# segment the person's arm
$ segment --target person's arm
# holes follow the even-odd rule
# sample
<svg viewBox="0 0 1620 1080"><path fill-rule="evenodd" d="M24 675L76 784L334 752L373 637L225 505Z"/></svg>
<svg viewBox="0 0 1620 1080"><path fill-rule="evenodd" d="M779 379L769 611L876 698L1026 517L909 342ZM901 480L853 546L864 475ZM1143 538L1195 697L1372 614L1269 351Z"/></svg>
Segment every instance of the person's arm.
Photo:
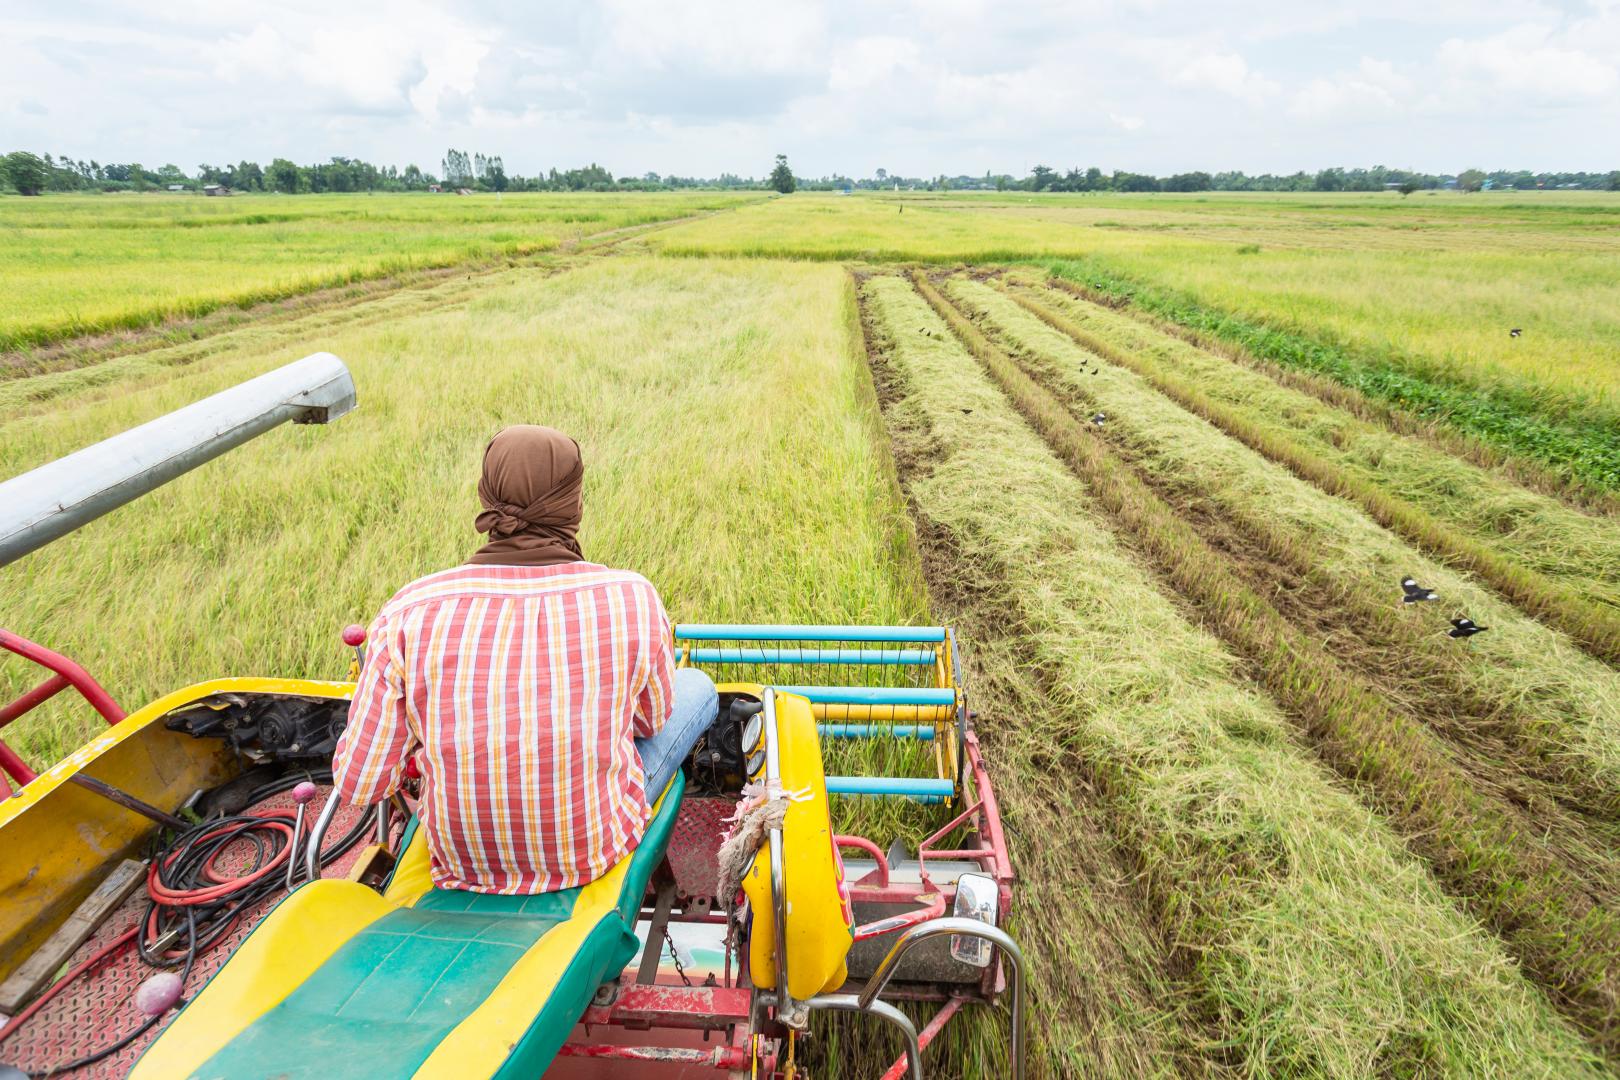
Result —
<svg viewBox="0 0 1620 1080"><path fill-rule="evenodd" d="M402 664L387 620L379 615L368 635L369 648L351 704L348 723L336 747L333 760L334 790L350 805L367 805L380 801L398 790L407 758L414 748L414 740L407 721Z"/></svg>
<svg viewBox="0 0 1620 1080"><path fill-rule="evenodd" d="M670 623L661 599L650 586L646 589L648 612L643 624L648 627L646 638L640 644L648 658L648 670L646 683L637 697L634 720L634 737L647 738L658 733L664 726L672 712L674 661Z"/></svg>

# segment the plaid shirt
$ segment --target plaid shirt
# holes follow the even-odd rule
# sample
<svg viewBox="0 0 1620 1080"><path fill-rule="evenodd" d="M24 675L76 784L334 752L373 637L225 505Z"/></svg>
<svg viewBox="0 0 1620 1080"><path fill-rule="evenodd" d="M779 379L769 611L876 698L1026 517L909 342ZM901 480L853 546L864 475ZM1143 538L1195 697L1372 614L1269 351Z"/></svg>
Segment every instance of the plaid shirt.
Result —
<svg viewBox="0 0 1620 1080"><path fill-rule="evenodd" d="M674 664L667 615L653 586L637 574L581 562L541 567L467 565L431 575L406 586L387 603L369 630L369 650L333 760L336 791L352 804L373 804L398 788L407 759L419 749L423 786L419 813L430 847L435 885L489 893L526 894L564 889L597 878L638 844L649 815L642 767L632 739L654 735L670 716Z"/></svg>

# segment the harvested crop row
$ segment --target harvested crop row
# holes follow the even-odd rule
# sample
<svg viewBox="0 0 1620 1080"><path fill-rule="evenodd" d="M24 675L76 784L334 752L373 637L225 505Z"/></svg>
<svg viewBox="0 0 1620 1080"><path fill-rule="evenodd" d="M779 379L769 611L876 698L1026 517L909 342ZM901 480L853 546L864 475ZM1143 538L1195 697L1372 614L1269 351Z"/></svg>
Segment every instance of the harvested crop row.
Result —
<svg viewBox="0 0 1620 1080"><path fill-rule="evenodd" d="M903 379L903 391L888 413L914 515L952 540L955 554L931 576L932 582L970 581L1005 606L988 620L1000 632L977 649L1042 681L1044 704L1038 718L1009 739L1012 767L1053 784L1077 771L1093 778L1116 835L1134 852L1166 933L1186 956L1188 989L1215 1029L1206 1067L1260 1075L1406 1075L1467 1071L1501 1075L1583 1075L1597 1071L1589 1050L1513 967L1497 942L1463 917L1389 831L1296 745L1288 722L1241 678L1238 664L1212 636L1190 625L1110 532L1100 525L1097 495L1067 470L903 280L874 277L864 295L892 338L889 360ZM933 598L955 618L966 601L949 589Z"/></svg>
<svg viewBox="0 0 1620 1080"><path fill-rule="evenodd" d="M1501 555L1484 542L1455 530L1416 504L1392 496L1372 482L1348 472L1331 459L1314 453L1293 439L1254 420L1237 409L1217 401L1158 364L1111 345L1023 296L1019 301L1095 353L1137 372L1174 400L1325 491L1356 502L1379 522L1428 552L1466 568L1529 613L1552 623L1601 659L1620 665L1620 610L1592 602L1564 584Z"/></svg>
<svg viewBox="0 0 1620 1080"><path fill-rule="evenodd" d="M1120 276L1098 260L1047 261L1051 274L1086 284L1092 292L1221 339L1290 368L1334 378L1392 406L1439 420L1467 435L1566 478L1568 485L1601 493L1620 492L1620 442L1613 437L1617 418L1606 391L1607 367L1588 370L1588 385L1554 389L1546 375L1527 370L1528 377L1492 378L1486 369L1473 373L1388 343L1349 344L1320 325L1292 325L1290 321L1211 306L1188 294ZM1330 322L1333 312L1320 312Z"/></svg>
<svg viewBox="0 0 1620 1080"><path fill-rule="evenodd" d="M1465 899L1478 917L1499 932L1515 954L1608 1053L1620 1052L1620 922L1532 835L1531 823L1479 794L1429 731L1389 706L1246 585L1219 554L1074 419L1062 404L980 334L919 272L913 284L1071 469L1087 484L1118 527L1233 647L1253 661L1262 684L1311 736L1327 760L1344 775L1367 784L1385 811L1397 819L1455 894Z"/></svg>
<svg viewBox="0 0 1620 1080"><path fill-rule="evenodd" d="M941 531L919 518L921 545L934 611L957 627L959 644L969 659L971 693L1019 881L1011 928L1031 963L1032 999L1043 1020L1033 1031L1035 1062L1053 1076L1186 1076L1198 1036L1172 972L1172 952L1144 897L1129 857L1111 837L1088 779L1045 754L1047 703L1039 686L1031 684L1017 652L979 648L999 636L1010 614L978 574L957 572L969 562ZM960 1063L963 1077L1000 1073L1006 1018L971 1009L945 1031L953 1047L943 1058ZM886 360L886 334L865 311L862 323L864 354L870 359L885 419L896 422L890 406L904 391ZM890 440L901 472L911 476L928 467L912 440ZM840 1048L836 1034L823 1050L836 1058Z"/></svg>
<svg viewBox="0 0 1620 1080"><path fill-rule="evenodd" d="M1155 364L1159 370L1207 396L1213 403L1242 412L1253 425L1296 444L1300 450L1332 464L1346 476L1439 518L1523 566L1555 579L1589 599L1620 605L1620 528L1612 517L1584 512L1453 455L1421 439L1390 431L1383 425L1358 416L1339 402L1327 402L1238 362L1142 324L1128 314L1079 298L1066 289L1029 288L1027 279L1013 278L1015 296L1036 301L1063 321L1063 331L1075 330L1111 349Z"/></svg>
<svg viewBox="0 0 1620 1080"><path fill-rule="evenodd" d="M1136 369L1134 353L1122 367L1078 346L1058 316L1018 294L1009 295L975 282L951 281L951 297L993 321L995 334L1048 369L1042 382L1070 398L1083 394L1088 412L1099 407L1110 416L1106 433L1129 439L1139 452L1145 477L1156 486L1186 489L1208 499L1296 576L1302 603L1352 617L1352 625L1326 631L1337 655L1391 684L1426 717L1453 713L1452 733L1467 741L1501 730L1510 755L1530 772L1559 785L1548 797L1571 800L1612 819L1620 815L1620 676L1462 574L1423 557L1350 503L1326 494L1160 394ZM1397 582L1409 573L1441 593L1440 603L1407 607L1399 603ZM1491 632L1463 644L1444 635L1447 614L1470 614ZM1387 643L1383 652L1368 647L1370 639Z"/></svg>
<svg viewBox="0 0 1620 1080"><path fill-rule="evenodd" d="M1509 481L1571 505L1611 516L1620 511L1620 498L1616 494L1579 483L1531 459L1509 453L1460 430L1421 417L1401 407L1370 396L1355 387L1326 375L1270 361L1231 341L1157 315L1131 303L1121 297L1055 274L1044 278L1017 270L1008 272L1003 280L1031 287L1046 285L1082 302L1072 306L1077 318L1087 320L1097 306L1130 322L1099 320L1093 328L1129 347L1166 348L1159 336L1171 337L1202 354L1228 360L1371 424L1375 430L1383 429L1421 441L1441 456L1463 458L1490 474L1491 490Z"/></svg>

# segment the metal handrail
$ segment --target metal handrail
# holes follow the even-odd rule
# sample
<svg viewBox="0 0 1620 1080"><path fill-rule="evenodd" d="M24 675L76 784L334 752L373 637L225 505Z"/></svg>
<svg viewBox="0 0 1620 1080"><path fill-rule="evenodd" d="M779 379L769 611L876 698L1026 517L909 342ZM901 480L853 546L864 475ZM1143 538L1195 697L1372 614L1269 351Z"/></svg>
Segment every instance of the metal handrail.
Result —
<svg viewBox="0 0 1620 1080"><path fill-rule="evenodd" d="M1011 1080L1024 1080L1024 958L1015 941L1000 928L972 919L960 917L944 917L914 926L901 934L856 999L858 1011L880 1012L877 1007L884 1004L879 999L907 951L920 942L943 935L973 936L986 940L999 949L1008 961L1008 987L1011 997L1010 1022L1011 1027L1010 1052L1012 1069Z"/></svg>
<svg viewBox="0 0 1620 1080"><path fill-rule="evenodd" d="M859 1012L879 1017L899 1029L904 1040L908 1075L911 1080L922 1080L921 1051L917 1032L914 1024L904 1013L888 1003L880 1001L863 1004L856 994L823 994L810 998L805 1004L811 1009Z"/></svg>

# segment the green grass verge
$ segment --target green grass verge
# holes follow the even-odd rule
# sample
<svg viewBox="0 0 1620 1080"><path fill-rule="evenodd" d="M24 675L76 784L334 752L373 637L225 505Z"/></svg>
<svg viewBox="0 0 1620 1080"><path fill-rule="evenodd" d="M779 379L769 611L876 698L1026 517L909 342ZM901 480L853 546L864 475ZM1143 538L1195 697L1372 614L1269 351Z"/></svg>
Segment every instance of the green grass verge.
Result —
<svg viewBox="0 0 1620 1080"><path fill-rule="evenodd" d="M1291 368L1331 377L1372 398L1450 425L1504 452L1530 459L1576 482L1606 492L1620 492L1620 416L1596 404L1520 382L1470 380L1421 357L1353 348L1324 336L1316 337L1211 307L1175 290L1126 277L1095 259L1037 260L1052 276L1082 286L1104 302L1131 304L1143 311L1245 349L1266 360Z"/></svg>

